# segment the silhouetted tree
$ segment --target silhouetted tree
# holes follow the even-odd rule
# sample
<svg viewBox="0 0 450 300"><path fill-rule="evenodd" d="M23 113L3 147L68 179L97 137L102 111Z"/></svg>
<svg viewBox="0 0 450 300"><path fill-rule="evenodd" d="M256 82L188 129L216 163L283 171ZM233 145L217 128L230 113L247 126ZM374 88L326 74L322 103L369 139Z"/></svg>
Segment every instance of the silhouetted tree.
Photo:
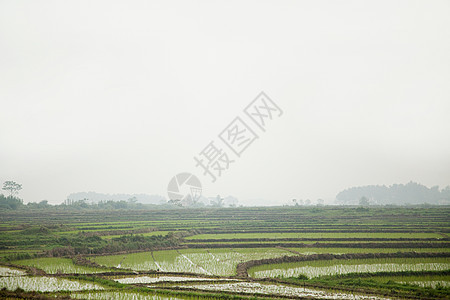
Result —
<svg viewBox="0 0 450 300"><path fill-rule="evenodd" d="M366 197L364 196L360 198L359 201L359 205L364 206L368 206L369 204L369 199Z"/></svg>
<svg viewBox="0 0 450 300"><path fill-rule="evenodd" d="M22 189L22 185L17 183L13 181L5 181L2 189L10 192L10 195L11 197L17 195L20 190Z"/></svg>

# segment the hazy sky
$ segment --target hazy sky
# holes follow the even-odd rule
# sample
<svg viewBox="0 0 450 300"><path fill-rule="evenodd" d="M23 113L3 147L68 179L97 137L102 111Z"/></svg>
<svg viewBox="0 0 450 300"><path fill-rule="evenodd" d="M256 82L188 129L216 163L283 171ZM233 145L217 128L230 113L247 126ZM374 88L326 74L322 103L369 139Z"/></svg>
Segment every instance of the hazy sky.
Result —
<svg viewBox="0 0 450 300"><path fill-rule="evenodd" d="M232 195L247 204L283 204L293 198L333 200L338 192L350 186L415 182L443 187L450 183L450 1L278 1L210 1L36 1L0 0L0 181L13 180L24 184L20 195L26 202L48 200L52 203L60 203L72 192L93 191L105 193L143 193L165 195L170 178L181 172L192 172L202 181L205 196ZM266 132L256 132L260 137L237 159L217 137L236 116L245 117L243 110L262 90L283 110L283 115L268 124ZM212 140L235 160L214 184L196 165L194 159Z"/></svg>

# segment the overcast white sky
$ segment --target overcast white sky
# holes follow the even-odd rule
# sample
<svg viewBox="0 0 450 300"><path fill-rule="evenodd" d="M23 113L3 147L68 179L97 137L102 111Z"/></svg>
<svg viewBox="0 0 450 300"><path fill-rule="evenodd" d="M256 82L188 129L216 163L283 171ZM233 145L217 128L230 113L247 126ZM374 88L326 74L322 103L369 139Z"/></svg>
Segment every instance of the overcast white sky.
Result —
<svg viewBox="0 0 450 300"><path fill-rule="evenodd" d="M278 1L210 1L36 1L0 0L0 181L12 180L24 184L20 195L26 202L48 200L52 203L61 203L71 192L92 191L107 193L141 193L166 195L167 183L176 173L185 172L195 173L202 182L205 196L232 195L247 204L283 204L293 198L333 200L338 192L350 186L415 182L443 188L450 183L450 1ZM273 120L263 134L213 183L195 166L194 157L212 140L219 142L218 135L261 91L265 91L285 112L282 116Z"/></svg>

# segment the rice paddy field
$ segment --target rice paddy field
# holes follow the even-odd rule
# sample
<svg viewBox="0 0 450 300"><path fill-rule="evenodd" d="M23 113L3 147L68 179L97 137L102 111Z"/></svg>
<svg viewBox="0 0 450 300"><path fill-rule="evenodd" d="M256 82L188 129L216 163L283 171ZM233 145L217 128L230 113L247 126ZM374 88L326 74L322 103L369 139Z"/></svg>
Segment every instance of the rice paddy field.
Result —
<svg viewBox="0 0 450 300"><path fill-rule="evenodd" d="M13 277L0 277L0 286L6 288L10 290L14 290L18 288L28 291L50 292L65 291L97 290L105 289L102 286L95 284L84 282L52 277L38 277L18 276Z"/></svg>
<svg viewBox="0 0 450 300"><path fill-rule="evenodd" d="M270 265L263 265L250 269L249 274L253 277L257 278L290 277L298 277L302 275L309 278L330 275L338 275L350 273L365 273L388 272L417 271L444 271L450 269L450 259L446 258L381 258L379 259L349 259L321 260L293 263L289 263Z"/></svg>
<svg viewBox="0 0 450 300"><path fill-rule="evenodd" d="M90 292L76 293L72 293L70 296L74 299L98 300L112 300L110 299L125 300L131 299L136 300L173 300L184 299L186 298L166 297L152 294L148 293L132 292L110 291L105 292L101 292L93 291L95 292L88 291Z"/></svg>
<svg viewBox="0 0 450 300"><path fill-rule="evenodd" d="M437 275L421 276L417 276L411 275L413 276L381 276L373 277L372 280L383 283L392 282L392 281L410 285L415 285L423 287L440 288L440 287L447 288L450 286L450 275Z"/></svg>
<svg viewBox="0 0 450 300"><path fill-rule="evenodd" d="M296 287L284 285L268 284L263 284L255 282L241 282L237 283L230 283L208 284L199 284L188 287L208 291L226 291L234 293L254 295L271 295L291 297L303 297L325 299L384 299L379 297L360 295L356 294L336 293L306 288ZM186 288L183 286L178 286L181 288Z"/></svg>
<svg viewBox="0 0 450 300"><path fill-rule="evenodd" d="M0 266L0 276L3 277L9 277L18 276L27 275L25 274L27 273L22 270L15 269L7 267L4 267Z"/></svg>
<svg viewBox="0 0 450 300"><path fill-rule="evenodd" d="M296 254L284 249L274 248L261 248L219 249L187 249L147 252L124 255L100 256L93 259L97 263L106 267L114 267L118 266L136 271L147 271L158 270L164 272L193 273L210 275L231 276L236 275L236 268L239 263L255 259L280 257L285 256L291 256Z"/></svg>
<svg viewBox="0 0 450 300"><path fill-rule="evenodd" d="M59 209L0 212L0 298L14 299L40 297L51 299L264 299L272 298L363 299L450 299L450 207L429 207L286 207L207 209L125 210L92 211L88 210L63 211Z"/></svg>
<svg viewBox="0 0 450 300"><path fill-rule="evenodd" d="M96 268L79 265L75 265L71 258L56 258L40 257L38 258L24 260L14 261L14 263L18 265L35 267L44 271L48 274L69 274L73 273L84 274L97 273L106 271L99 268Z"/></svg>

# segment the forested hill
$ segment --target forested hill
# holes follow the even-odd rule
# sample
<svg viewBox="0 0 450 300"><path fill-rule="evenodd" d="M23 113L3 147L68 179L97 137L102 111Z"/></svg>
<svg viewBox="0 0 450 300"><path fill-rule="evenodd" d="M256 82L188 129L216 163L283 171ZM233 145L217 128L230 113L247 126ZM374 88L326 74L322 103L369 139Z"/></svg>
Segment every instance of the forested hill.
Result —
<svg viewBox="0 0 450 300"><path fill-rule="evenodd" d="M336 199L338 203L347 204L362 204L366 205L371 204L394 204L398 205L411 204L422 204L426 203L431 204L450 204L450 186L440 190L438 186L436 186L429 188L423 185L413 182L406 184L396 184L388 186L373 185L349 188L337 194Z"/></svg>

